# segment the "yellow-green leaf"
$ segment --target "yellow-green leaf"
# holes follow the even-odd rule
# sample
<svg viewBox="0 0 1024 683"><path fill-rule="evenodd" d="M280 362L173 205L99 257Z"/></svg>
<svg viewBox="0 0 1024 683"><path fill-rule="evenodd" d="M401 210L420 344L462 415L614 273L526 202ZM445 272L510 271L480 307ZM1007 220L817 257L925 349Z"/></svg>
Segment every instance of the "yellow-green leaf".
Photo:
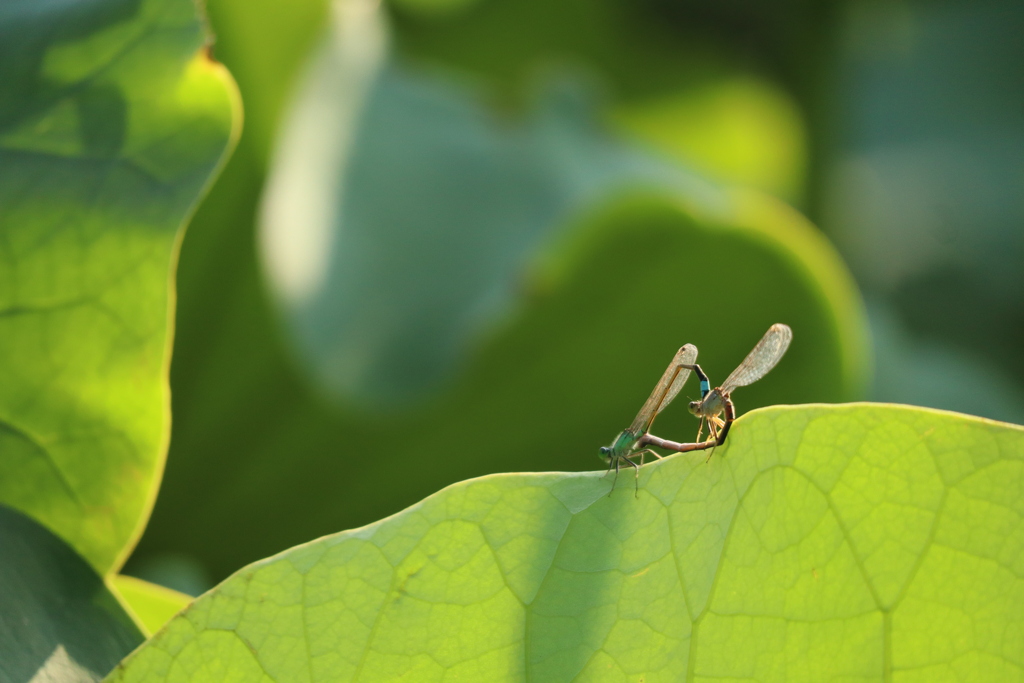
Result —
<svg viewBox="0 0 1024 683"><path fill-rule="evenodd" d="M110 581L113 587L131 608L135 615L150 634L156 632L176 614L186 607L194 599L190 596L134 577L119 574L111 577Z"/></svg>
<svg viewBox="0 0 1024 683"><path fill-rule="evenodd" d="M90 3L6 3L0 19L0 263L0 501L25 512L69 542L101 575L120 565L145 523L159 482L169 430L167 372L173 303L173 268L183 225L229 146L238 117L231 78L204 53L206 37L191 0L146 0L136 3L104 0Z"/></svg>
<svg viewBox="0 0 1024 683"><path fill-rule="evenodd" d="M769 681L1010 680L1024 675L1024 523L1024 428L977 418L894 405L852 404L768 407L743 417L707 465L702 454L678 455L644 467L637 498L628 472L609 497L612 480L601 472L494 475L459 483L392 517L363 528L326 537L247 567L204 596L131 657L110 681L221 681L229 671L243 680L371 681L615 681L750 680Z"/></svg>

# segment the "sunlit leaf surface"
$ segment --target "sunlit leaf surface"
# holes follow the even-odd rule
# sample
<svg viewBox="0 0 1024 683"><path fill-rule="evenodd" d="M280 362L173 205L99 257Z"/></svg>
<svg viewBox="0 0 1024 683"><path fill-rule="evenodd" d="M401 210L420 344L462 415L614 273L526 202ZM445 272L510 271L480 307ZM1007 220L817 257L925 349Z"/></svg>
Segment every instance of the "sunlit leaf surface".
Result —
<svg viewBox="0 0 1024 683"><path fill-rule="evenodd" d="M1024 632L1020 607L1024 602L1024 428L959 415L883 404L771 407L744 417L707 465L702 455L675 456L644 468L637 498L628 473L609 497L612 480L601 473L493 475L455 485L394 516L367 527L323 538L245 568L203 597L128 660L111 681L220 681L230 672L240 680L381 681L390 680L603 681L757 680L762 681L1019 679L1024 671Z"/></svg>
<svg viewBox="0 0 1024 683"><path fill-rule="evenodd" d="M29 514L66 540L102 574L120 563L147 518L161 471L169 428L167 374L173 267L182 225L227 149L233 123L232 85L226 73L202 52L205 36L191 0L102 1L85 3L6 2L0 13L0 453L0 501Z"/></svg>

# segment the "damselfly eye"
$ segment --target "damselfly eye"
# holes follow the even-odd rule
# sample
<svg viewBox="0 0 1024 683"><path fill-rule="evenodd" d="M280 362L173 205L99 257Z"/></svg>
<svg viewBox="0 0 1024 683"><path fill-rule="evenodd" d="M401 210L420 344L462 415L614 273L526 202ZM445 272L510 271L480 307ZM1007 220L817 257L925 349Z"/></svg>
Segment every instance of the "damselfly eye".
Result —
<svg viewBox="0 0 1024 683"><path fill-rule="evenodd" d="M688 411L695 415L699 413L698 412L700 405L700 401L691 401L688 405Z"/></svg>

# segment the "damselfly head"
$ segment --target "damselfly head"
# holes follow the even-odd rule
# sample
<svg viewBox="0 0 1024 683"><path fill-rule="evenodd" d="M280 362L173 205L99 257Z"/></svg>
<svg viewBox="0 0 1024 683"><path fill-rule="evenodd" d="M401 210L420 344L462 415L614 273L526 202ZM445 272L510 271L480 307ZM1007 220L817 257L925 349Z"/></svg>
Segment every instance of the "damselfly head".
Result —
<svg viewBox="0 0 1024 683"><path fill-rule="evenodd" d="M688 409L691 414L699 416L700 407L701 405L701 401L690 401L688 405Z"/></svg>
<svg viewBox="0 0 1024 683"><path fill-rule="evenodd" d="M606 460L610 457L612 450L610 447L600 447L600 456L599 456L602 460Z"/></svg>

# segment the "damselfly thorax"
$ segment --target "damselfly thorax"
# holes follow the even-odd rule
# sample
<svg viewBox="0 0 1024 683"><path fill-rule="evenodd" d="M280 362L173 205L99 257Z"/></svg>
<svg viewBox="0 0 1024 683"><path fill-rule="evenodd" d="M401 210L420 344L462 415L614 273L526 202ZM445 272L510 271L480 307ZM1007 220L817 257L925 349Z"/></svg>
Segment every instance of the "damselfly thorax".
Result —
<svg viewBox="0 0 1024 683"><path fill-rule="evenodd" d="M702 420L698 430L697 440L700 440L704 425L706 422L712 438L716 441L724 441L724 435L719 433L727 423L720 416L732 404L729 396L725 394L721 387L716 387L708 392L700 401L691 401L688 406L689 411Z"/></svg>
<svg viewBox="0 0 1024 683"><path fill-rule="evenodd" d="M699 417L707 417L718 416L724 411L728 397L724 395L721 387L717 387L711 390L703 400L690 402L689 407L690 412Z"/></svg>

